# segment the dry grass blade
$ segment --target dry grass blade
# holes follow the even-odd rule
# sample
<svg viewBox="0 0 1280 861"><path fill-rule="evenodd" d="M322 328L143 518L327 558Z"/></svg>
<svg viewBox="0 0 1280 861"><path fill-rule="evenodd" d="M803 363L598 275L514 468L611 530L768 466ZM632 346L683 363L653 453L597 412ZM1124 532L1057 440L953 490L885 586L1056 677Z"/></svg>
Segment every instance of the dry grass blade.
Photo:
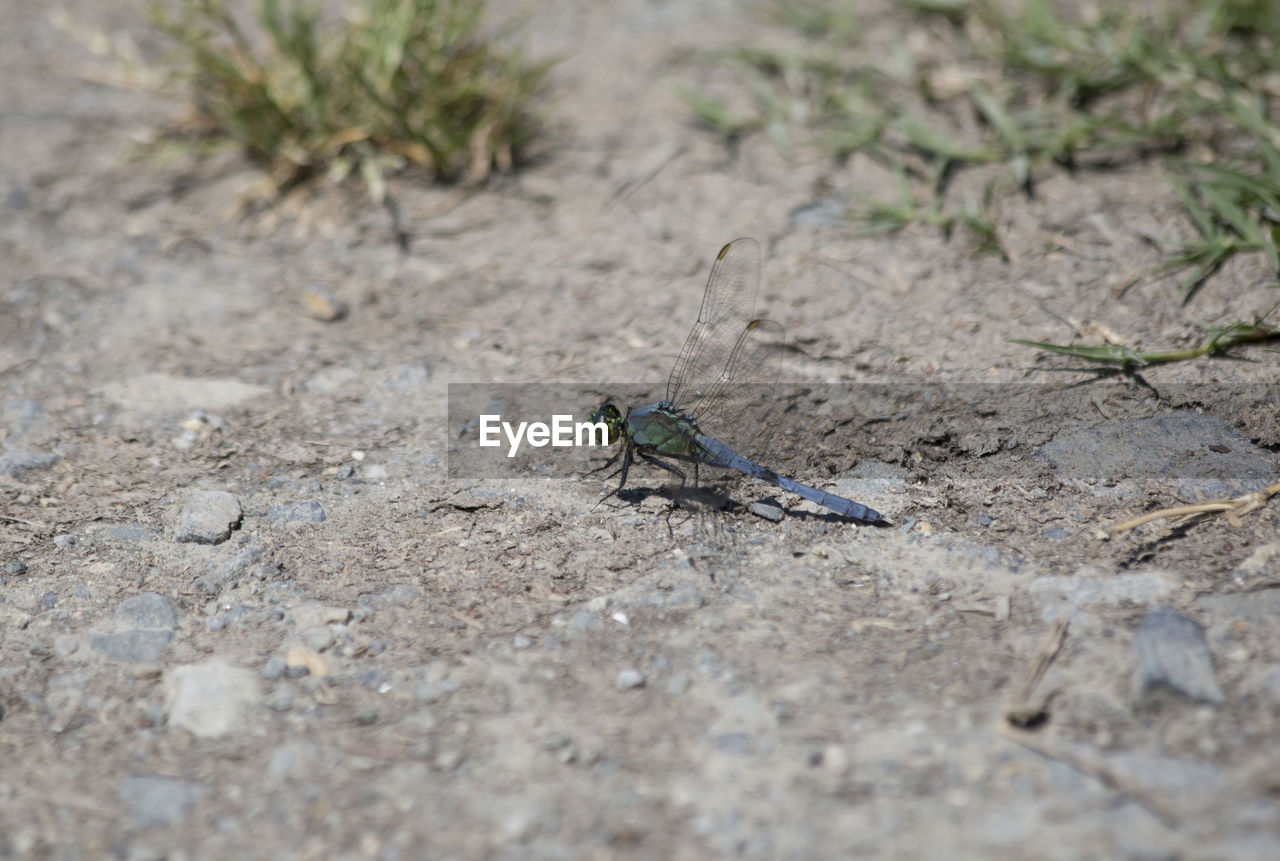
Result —
<svg viewBox="0 0 1280 861"><path fill-rule="evenodd" d="M1142 525L1159 520L1176 520L1175 525L1180 525L1196 518L1212 514L1225 513L1233 525L1239 525L1239 518L1261 508L1272 496L1280 492L1280 483L1275 483L1262 490L1252 492L1233 499L1210 500L1190 505L1162 509L1119 523L1097 533L1097 537L1104 540Z"/></svg>
<svg viewBox="0 0 1280 861"><path fill-rule="evenodd" d="M1038 648L1027 674L1006 705L1004 711L1005 718L1011 724L1025 729L1041 725L1047 718L1047 703L1052 694L1045 694L1037 690L1045 674L1060 652L1065 642L1069 628L1067 620L1059 619L1049 629Z"/></svg>

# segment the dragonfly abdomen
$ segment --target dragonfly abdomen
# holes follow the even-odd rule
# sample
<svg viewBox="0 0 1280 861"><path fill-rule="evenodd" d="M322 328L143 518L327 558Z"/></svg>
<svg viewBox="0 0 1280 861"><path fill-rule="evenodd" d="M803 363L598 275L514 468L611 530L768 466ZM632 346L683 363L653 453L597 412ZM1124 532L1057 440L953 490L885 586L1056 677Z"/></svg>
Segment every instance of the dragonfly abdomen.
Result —
<svg viewBox="0 0 1280 861"><path fill-rule="evenodd" d="M781 475L738 454L715 438L699 434L698 442L702 450L702 461L714 466L731 468L759 479L848 517L870 523L883 521L882 515L873 509L838 495L825 492Z"/></svg>
<svg viewBox="0 0 1280 861"><path fill-rule="evenodd" d="M831 510L854 519L870 523L880 522L884 519L880 513L866 506L835 494L831 494L795 481L784 476L775 475L775 484L779 487L802 497Z"/></svg>

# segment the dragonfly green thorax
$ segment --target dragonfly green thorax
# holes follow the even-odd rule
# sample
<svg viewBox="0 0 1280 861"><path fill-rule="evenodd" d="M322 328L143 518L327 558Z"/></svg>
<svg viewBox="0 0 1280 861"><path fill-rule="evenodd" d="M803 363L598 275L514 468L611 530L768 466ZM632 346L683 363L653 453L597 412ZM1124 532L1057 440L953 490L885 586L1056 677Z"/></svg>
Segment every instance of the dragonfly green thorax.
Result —
<svg viewBox="0 0 1280 861"><path fill-rule="evenodd" d="M760 276L760 249L753 239L739 239L724 246L716 257L703 298L701 311L670 374L666 399L622 413L616 405L607 401L591 414L591 421L605 423L609 445L622 441L621 449L600 469L606 469L622 457L618 490L625 486L631 464L637 458L674 474L684 483L686 474L666 460L691 462L696 485L699 465L732 469L801 496L845 516L867 523L885 523L880 513L851 500L797 482L759 464L701 430L703 421L714 431L736 433L735 439L770 439L769 424L747 416L745 394L752 382L771 386L776 379L780 326L754 316L754 304Z"/></svg>

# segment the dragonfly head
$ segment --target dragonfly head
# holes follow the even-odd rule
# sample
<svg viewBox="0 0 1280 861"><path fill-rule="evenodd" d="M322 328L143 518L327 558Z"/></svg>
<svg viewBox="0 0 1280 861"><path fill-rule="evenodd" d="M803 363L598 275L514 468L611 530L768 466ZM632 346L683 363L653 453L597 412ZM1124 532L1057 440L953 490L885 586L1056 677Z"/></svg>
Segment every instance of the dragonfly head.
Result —
<svg viewBox="0 0 1280 861"><path fill-rule="evenodd" d="M610 402L606 402L590 414L589 420L594 423L602 423L606 426L607 432L606 444L611 445L616 442L621 435L624 418L618 407Z"/></svg>

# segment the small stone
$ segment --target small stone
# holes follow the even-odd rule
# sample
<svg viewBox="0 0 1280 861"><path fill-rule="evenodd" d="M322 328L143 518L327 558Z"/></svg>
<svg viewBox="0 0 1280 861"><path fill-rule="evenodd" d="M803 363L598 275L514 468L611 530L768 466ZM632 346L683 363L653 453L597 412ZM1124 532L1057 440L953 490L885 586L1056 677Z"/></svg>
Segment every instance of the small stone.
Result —
<svg viewBox="0 0 1280 861"><path fill-rule="evenodd" d="M646 680L644 675L638 670L634 668L626 668L618 673L615 683L618 688L623 689L632 689L642 687Z"/></svg>
<svg viewBox="0 0 1280 861"><path fill-rule="evenodd" d="M778 506L762 502L754 502L751 507L751 513L771 521L777 522L782 520L784 516L784 511Z"/></svg>
<svg viewBox="0 0 1280 861"><path fill-rule="evenodd" d="M54 545L63 549L69 548L75 545L78 540L74 534L65 533L54 536L53 541Z"/></svg>
<svg viewBox="0 0 1280 861"><path fill-rule="evenodd" d="M306 631L303 636L304 641L307 647L317 653L322 652L330 648L334 642L334 633L326 626L321 626L312 628Z"/></svg>
<svg viewBox="0 0 1280 861"><path fill-rule="evenodd" d="M5 563L5 573L14 576L20 576L27 573L27 565L22 560L12 559Z"/></svg>
<svg viewBox="0 0 1280 861"><path fill-rule="evenodd" d="M286 675L290 678L297 678L307 674L320 678L327 676L330 670L329 662L321 654L302 645L296 645L287 650L284 657L288 668Z"/></svg>
<svg viewBox="0 0 1280 861"><path fill-rule="evenodd" d="M283 657L279 655L271 655L264 664L262 674L266 679L274 681L284 675L288 667L287 663Z"/></svg>
<svg viewBox="0 0 1280 861"><path fill-rule="evenodd" d="M323 522L327 519L324 510L320 503L316 501L307 501L270 506L267 510L267 517L272 520L287 522Z"/></svg>
<svg viewBox="0 0 1280 861"><path fill-rule="evenodd" d="M717 734L711 738L718 750L726 753L745 754L754 752L756 746L753 737L747 733L738 731Z"/></svg>
<svg viewBox="0 0 1280 861"><path fill-rule="evenodd" d="M528 649L533 643L532 639L522 634L518 634L513 636L512 645L515 650L521 650Z"/></svg>
<svg viewBox="0 0 1280 861"><path fill-rule="evenodd" d="M172 599L158 593L148 592L128 598L117 607L115 615L118 620L135 628L154 630L173 630L178 624L178 606Z"/></svg>
<svg viewBox="0 0 1280 861"><path fill-rule="evenodd" d="M248 712L259 700L258 682L252 673L215 658L199 664L177 666L169 675L167 682L167 703L170 726L184 729L199 738L213 738L226 735L241 728Z"/></svg>
<svg viewBox="0 0 1280 861"><path fill-rule="evenodd" d="M47 468L53 466L60 460L60 455L53 453L43 453L29 452L21 453L11 452L0 456L0 474L17 476L24 471Z"/></svg>
<svg viewBox="0 0 1280 861"><path fill-rule="evenodd" d="M1147 613L1134 639L1134 647L1138 660L1133 679L1133 697L1140 700L1153 686L1163 686L1176 691L1193 700L1220 705L1224 700L1224 695L1216 680L1209 651L1202 627L1192 619L1170 608L1156 608Z"/></svg>
<svg viewBox="0 0 1280 861"><path fill-rule="evenodd" d="M260 562L262 555L262 548L254 543L243 548L219 564L211 571L196 578L193 584L207 595L215 595L225 586L230 584L252 566Z"/></svg>
<svg viewBox="0 0 1280 861"><path fill-rule="evenodd" d="M157 825L171 826L183 821L191 807L204 793L203 787L176 778L161 776L138 776L124 779L118 791L118 795L124 803L129 824L137 829Z"/></svg>
<svg viewBox="0 0 1280 861"><path fill-rule="evenodd" d="M149 662L159 660L173 637L173 632L164 630L132 630L115 633L91 635L89 639L90 648L96 653L107 659L137 662Z"/></svg>
<svg viewBox="0 0 1280 861"><path fill-rule="evenodd" d="M346 316L348 309L347 303L338 297L328 288L322 285L313 283L308 285L301 290L299 298L301 303L307 314L317 320L325 322L333 322L341 319Z"/></svg>
<svg viewBox="0 0 1280 861"><path fill-rule="evenodd" d="M241 505L233 494L223 491L198 491L189 498L180 512L174 538L178 543L219 544L228 539L232 530L238 527L242 518Z"/></svg>

